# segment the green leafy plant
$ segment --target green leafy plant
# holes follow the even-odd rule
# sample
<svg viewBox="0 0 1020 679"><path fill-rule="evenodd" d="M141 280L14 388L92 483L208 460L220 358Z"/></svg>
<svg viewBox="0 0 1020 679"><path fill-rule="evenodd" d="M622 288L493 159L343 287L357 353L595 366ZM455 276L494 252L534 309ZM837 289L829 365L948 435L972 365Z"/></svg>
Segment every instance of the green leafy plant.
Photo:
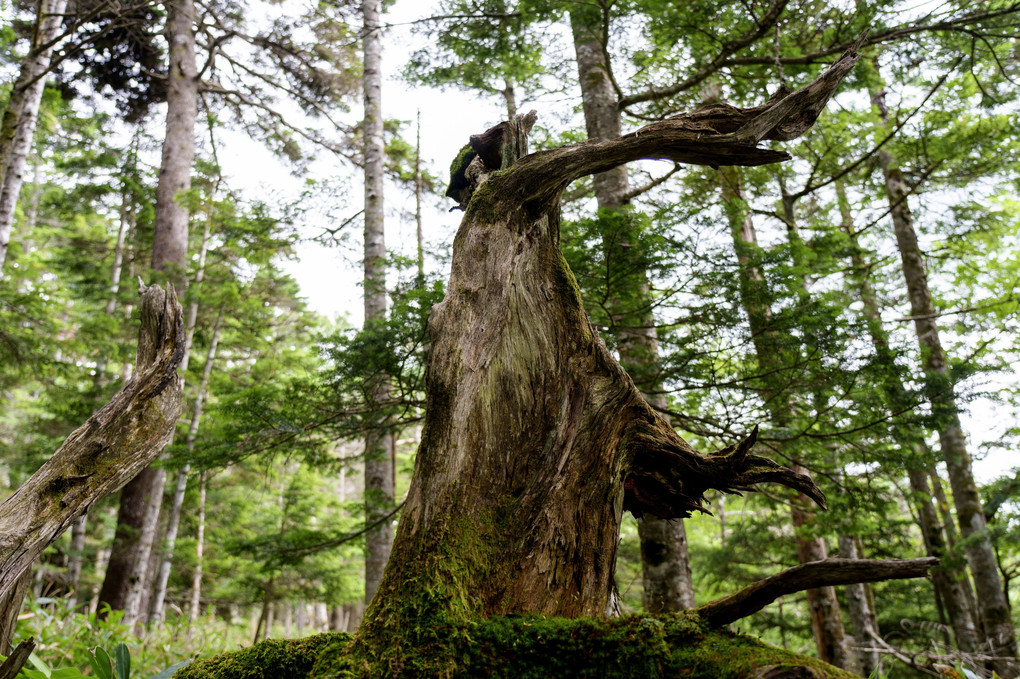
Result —
<svg viewBox="0 0 1020 679"><path fill-rule="evenodd" d="M93 673L91 676L101 679L131 679L131 657L129 648L122 641L114 647L112 656L105 648L98 646L90 651L89 660ZM18 679L76 679L89 676L74 667L52 668L34 653L29 656L29 661L35 669L23 668L18 675ZM147 679L169 679L181 668L189 664L191 660L175 663Z"/></svg>

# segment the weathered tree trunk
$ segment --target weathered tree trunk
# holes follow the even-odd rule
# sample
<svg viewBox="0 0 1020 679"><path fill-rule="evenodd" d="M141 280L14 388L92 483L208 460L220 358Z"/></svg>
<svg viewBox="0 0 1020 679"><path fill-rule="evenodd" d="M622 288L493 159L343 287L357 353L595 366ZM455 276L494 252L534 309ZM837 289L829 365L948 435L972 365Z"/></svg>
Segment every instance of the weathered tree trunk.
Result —
<svg viewBox="0 0 1020 679"><path fill-rule="evenodd" d="M194 32L194 5L192 0L178 0L166 4L166 35L170 46L169 57L166 132L157 187L152 267L181 284L187 262L188 209L175 198L190 187L190 176L194 153L194 128L197 115L198 87ZM143 588L148 586L146 572L158 522L166 471L150 467L143 470L122 492L117 531L111 551L111 561L99 599L114 609L125 610L125 622L132 623L139 617Z"/></svg>
<svg viewBox="0 0 1020 679"><path fill-rule="evenodd" d="M856 288L863 306L862 313L878 358L890 371L883 386L892 412L899 412L907 406L904 400L906 390L896 370L894 353L890 348L888 334L883 326L877 297L867 274L869 268L863 257L854 227L849 203L842 182L836 182L836 191L841 217L841 227L851 243L850 256ZM907 472L926 552L931 556L942 558L948 554L947 546L934 508L925 468L914 460L928 460L928 451L922 435L900 429L893 434L902 441L901 445L916 458L907 463ZM961 581L953 576L946 564L932 570L932 580L937 593L946 609L948 620L953 629L957 647L967 653L976 652L980 645L980 634L976 626L964 591L966 572Z"/></svg>
<svg viewBox="0 0 1020 679"><path fill-rule="evenodd" d="M0 594L0 655L9 655L13 646L13 638L17 623L17 619L21 612L24 601L30 590L32 581L32 574L31 563L18 578L4 593Z"/></svg>
<svg viewBox="0 0 1020 679"><path fill-rule="evenodd" d="M821 501L816 487L805 477L748 452L756 436L709 457L694 452L646 401L590 325L573 278L558 248L559 200L564 187L577 178L644 157L710 165L767 163L785 159L785 154L756 148L763 137L789 139L805 131L856 58L848 54L808 88L759 108L742 110L719 104L654 124L615 140L588 143L527 155L527 134L536 116L520 116L471 139L479 180L456 238L447 296L430 314L431 353L426 377L427 409L422 441L392 555L359 634L362 644L391 644L394 629L412 646L417 632L431 634L431 625L462 616L532 613L572 617L603 615L609 595L622 511L668 519L682 517L700 508L704 491L711 487L732 491L775 480Z"/></svg>
<svg viewBox="0 0 1020 679"><path fill-rule="evenodd" d="M814 121L832 90L857 58L850 52L810 87L755 110L716 106L654 124L613 141L588 143L527 155L527 135L536 115L520 116L472 138L474 153L455 190L467 209L456 239L446 299L433 308L428 322L432 348L426 374L427 415L415 469L390 561L354 641L330 636L289 645L273 644L191 665L181 676L208 679L250 663L270 674L283 667L314 676L507 676L522 651L530 668L541 663L549 642L539 625L549 624L573 649L565 658L591 675L630 661L615 654L622 637L635 638L650 676L664 667L697 677L849 677L844 671L774 648L759 656L753 642L703 627L696 613L665 616L659 620L532 620L527 613L573 616L603 616L608 596L622 511L673 518L701 509L706 489L749 490L757 483L776 482L823 501L811 479L750 453L756 434L709 457L695 453L645 399L602 342L585 314L576 283L558 248L559 198L570 181L641 157L704 164L761 164L785 159L786 155L756 148L762 138L792 139ZM701 619L723 624L773 596L831 580L832 565L824 562L779 575L716 606L706 605ZM840 583L876 576L874 562L849 562L838 579ZM891 578L923 572L934 560L926 559L884 570ZM475 634L493 634L480 644ZM514 617L483 620L503 613Z"/></svg>
<svg viewBox="0 0 1020 679"><path fill-rule="evenodd" d="M45 464L0 507L0 595L6 593L39 553L90 506L121 486L152 460L169 440L181 407L181 383L176 371L183 355L183 326L182 311L172 288L166 293L156 285L143 289L141 310L142 322L134 377L102 408L72 434Z"/></svg>
<svg viewBox="0 0 1020 679"><path fill-rule="evenodd" d="M748 316L752 340L758 360L759 373L778 376L790 360L796 343L780 336L773 324L764 277L750 257L759 249L755 227L744 195L742 178L739 168L720 168L721 192L739 265L741 302ZM853 668L852 658L848 650L838 602L834 588L830 586L807 590L806 595L818 654L822 660L848 670ZM791 407L788 394L773 386L778 380L771 376L761 391L774 426L787 429L791 423ZM827 559L825 542L816 536L802 534L798 531L796 546L798 563L802 564ZM796 498L791 505L792 524L799 529L810 522L811 514L806 510L807 498ZM787 205L788 226L793 229L792 205ZM795 464L795 471L807 474L807 469Z"/></svg>
<svg viewBox="0 0 1020 679"><path fill-rule="evenodd" d="M693 608L695 600L685 529L682 518L669 522L647 514L638 520L643 586L643 604L646 611L656 613ZM620 137L622 126L620 107L608 75L610 68L602 40L602 12L598 8L577 6L571 9L570 18L588 139L600 142ZM619 316L619 323L615 323L620 361L631 375L651 376L654 381L639 380L651 405L662 411L667 405L662 395L648 393L657 391L658 344L651 311L650 290L646 272L642 270L633 275L639 290L634 303L643 310L637 318L623 311L610 299L610 313ZM625 201L630 189L627 168L621 165L593 176L593 186L599 209L618 211L625 209Z"/></svg>
<svg viewBox="0 0 1020 679"><path fill-rule="evenodd" d="M52 43L59 33L66 7L66 0L40 0L39 7L30 50L20 65L19 76L12 89L6 110L0 123L0 270L2 270L7 254L15 208L20 193L25 165L34 137L46 74L50 67L52 52Z"/></svg>
<svg viewBox="0 0 1020 679"><path fill-rule="evenodd" d="M387 301L386 285L383 194L384 172L383 119L381 105L381 0L362 0L363 25L364 75L363 81L364 99L365 223L364 228L364 322L366 327L385 321ZM393 482L392 433L385 428L385 420L370 426L365 439L365 522L371 526L365 537L366 604L371 601L379 585L391 549L393 532L390 523L380 519L392 511L394 494ZM390 395L385 376L377 376L374 384L370 386L370 394L377 410L382 410Z"/></svg>
<svg viewBox="0 0 1020 679"><path fill-rule="evenodd" d="M993 655L1002 658L1015 658L1017 654L1016 636L972 469L972 464L960 422L953 384L949 375L947 356L941 344L936 312L928 285L925 261L919 247L907 198L910 190L890 153L882 149L878 154L890 206L891 215L913 319L927 381L932 388L932 409L936 418L942 455L946 462L957 516L975 586L983 628ZM1019 676L1020 665L1007 659L993 662L994 669L1004 678ZM889 117L882 91L873 95L874 103L886 123Z"/></svg>

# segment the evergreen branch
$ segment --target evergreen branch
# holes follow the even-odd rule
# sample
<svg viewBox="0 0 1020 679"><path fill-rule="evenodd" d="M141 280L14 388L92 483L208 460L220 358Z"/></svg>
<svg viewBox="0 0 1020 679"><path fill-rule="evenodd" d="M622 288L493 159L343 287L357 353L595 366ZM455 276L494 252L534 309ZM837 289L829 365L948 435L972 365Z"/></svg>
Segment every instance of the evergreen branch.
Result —
<svg viewBox="0 0 1020 679"><path fill-rule="evenodd" d="M778 15L773 18L771 5L762 26L739 39L728 43L715 58L691 76L671 86L649 89L643 92L622 97L618 104L622 110L637 104L664 99L692 88L722 69L735 66L775 65L777 61L774 55L762 56L732 57L733 54L760 39L779 19ZM1017 13L1020 9L1020 3L1014 3L1004 9L975 12L951 19L930 24L920 24L901 26L870 34L864 42L863 47L889 42L918 33L952 31L970 34L973 24ZM857 40L846 40L806 55L780 58L779 63L785 65L810 65L844 51Z"/></svg>
<svg viewBox="0 0 1020 679"><path fill-rule="evenodd" d="M618 108L625 109L636 104L665 98L694 87L705 80L725 66L729 57L740 50L756 42L769 32L778 21L789 0L772 0L762 18L756 21L755 28L739 38L723 43L723 47L713 60L698 70L695 74L680 82L668 87L660 88L652 88L643 93L624 96L618 100ZM830 51L826 56L844 51L850 47L851 41L841 48Z"/></svg>

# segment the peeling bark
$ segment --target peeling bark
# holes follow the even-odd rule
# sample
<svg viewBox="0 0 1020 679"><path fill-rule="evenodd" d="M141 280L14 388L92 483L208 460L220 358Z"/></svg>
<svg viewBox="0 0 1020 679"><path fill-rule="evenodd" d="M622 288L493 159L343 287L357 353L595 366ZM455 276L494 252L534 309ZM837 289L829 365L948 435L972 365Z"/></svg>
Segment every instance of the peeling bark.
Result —
<svg viewBox="0 0 1020 679"><path fill-rule="evenodd" d="M167 293L157 285L142 289L141 315L142 321L134 376L109 402L67 438L53 456L0 507L0 594L6 593L39 554L96 501L117 490L154 459L170 439L181 408L181 382L176 371L182 359L184 333L181 307L171 286Z"/></svg>
<svg viewBox="0 0 1020 679"><path fill-rule="evenodd" d="M794 126L802 131L807 110L812 121L857 56L849 53L808 88L753 110L716 105L648 126L618 139L587 143L525 155L534 111L472 139L477 157L486 159L457 235L446 299L432 308L429 320L431 350L426 377L427 409L421 446L390 561L359 633L363 642L389 643L396 629L407 640L452 617L531 613L570 617L603 615L610 590L622 511L670 519L701 510L707 488L739 493L763 482L781 483L824 503L824 497L810 479L750 452L757 434L714 455L697 454L647 402L590 325L572 275L558 248L561 191L574 179L640 158L665 158L700 164L763 163L786 158L785 154L756 148L764 136L787 138Z"/></svg>

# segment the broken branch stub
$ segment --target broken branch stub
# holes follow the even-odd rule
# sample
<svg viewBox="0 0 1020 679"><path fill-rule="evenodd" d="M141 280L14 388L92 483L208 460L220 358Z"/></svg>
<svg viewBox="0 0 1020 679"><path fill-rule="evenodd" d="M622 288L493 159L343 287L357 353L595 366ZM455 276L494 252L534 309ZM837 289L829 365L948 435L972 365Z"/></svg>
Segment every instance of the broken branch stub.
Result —
<svg viewBox="0 0 1020 679"><path fill-rule="evenodd" d="M177 371L185 351L183 312L171 283L165 291L158 286L140 286L140 310L141 318L135 374L112 399L69 436L49 460L0 506L0 596L6 593L40 553L92 504L123 486L154 460L171 439L182 405L182 383Z"/></svg>

